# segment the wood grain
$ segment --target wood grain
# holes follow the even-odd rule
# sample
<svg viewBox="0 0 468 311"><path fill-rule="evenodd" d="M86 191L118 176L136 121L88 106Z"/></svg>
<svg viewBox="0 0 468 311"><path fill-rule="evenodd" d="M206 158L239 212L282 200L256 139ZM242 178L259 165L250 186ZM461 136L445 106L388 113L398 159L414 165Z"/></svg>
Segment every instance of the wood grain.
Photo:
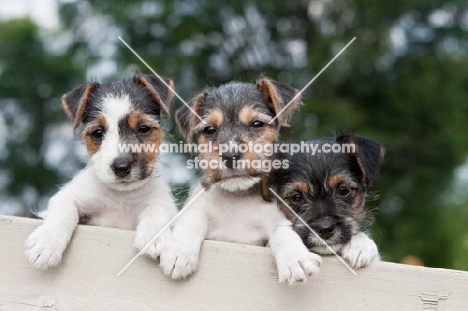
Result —
<svg viewBox="0 0 468 311"><path fill-rule="evenodd" d="M199 271L185 281L174 281L162 274L157 263L146 258L138 258L120 277L116 275L136 253L132 246L134 232L102 227L82 226L78 227L59 267L46 271L36 270L30 266L24 253L23 245L26 238L42 221L0 215L0 310L253 310L441 310L468 310L468 272L409 266L383 262L373 264L367 268L358 270L356 277L334 257L326 257L320 275L311 278L308 283L292 286L278 283L276 269L268 248L211 241L204 241Z"/></svg>

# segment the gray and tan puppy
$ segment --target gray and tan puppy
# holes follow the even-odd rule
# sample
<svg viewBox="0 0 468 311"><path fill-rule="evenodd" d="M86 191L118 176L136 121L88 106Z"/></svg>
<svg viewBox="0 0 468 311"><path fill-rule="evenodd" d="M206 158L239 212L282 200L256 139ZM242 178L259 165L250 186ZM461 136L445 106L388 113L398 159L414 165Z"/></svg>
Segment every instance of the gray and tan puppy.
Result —
<svg viewBox="0 0 468 311"><path fill-rule="evenodd" d="M292 87L263 77L255 84L233 82L214 89L210 89L196 96L190 103L191 108L206 122L202 122L185 106L177 111L176 118L179 127L189 142L195 137L199 144L209 144L214 147L211 151L201 152L200 158L219 165L204 169L201 181L194 186L188 201L205 188L207 189L193 202L174 224L171 241L162 253L160 263L164 273L177 279L186 277L196 270L201 246L204 239L217 240L256 245L264 245L268 242L276 262L280 282L295 282L306 281L308 277L319 272L321 257L308 251L293 228L291 223L279 209L275 203L264 200L266 188L262 188L262 181L269 172L262 167L252 164L270 160L265 153L251 150L240 151L242 146L253 144L260 146L270 145L278 140L279 128L287 125L293 111L299 103L299 98L294 99L298 91ZM269 122L291 101L293 102L270 125ZM246 165L237 165L241 162Z"/></svg>

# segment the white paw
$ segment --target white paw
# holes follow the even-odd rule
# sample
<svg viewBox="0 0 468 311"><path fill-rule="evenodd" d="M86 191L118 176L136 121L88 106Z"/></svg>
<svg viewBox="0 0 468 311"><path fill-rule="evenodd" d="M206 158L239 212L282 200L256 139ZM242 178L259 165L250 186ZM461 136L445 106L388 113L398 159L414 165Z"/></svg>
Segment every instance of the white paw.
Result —
<svg viewBox="0 0 468 311"><path fill-rule="evenodd" d="M166 242L170 237L171 232L170 228L165 229L158 237L155 241L152 241L157 234L159 234L162 228L156 226L152 226L151 223L141 223L136 230L136 234L134 242L134 247L140 251L146 247L149 243L149 246L144 250L143 254L149 256L150 258L157 259L160 255L163 249Z"/></svg>
<svg viewBox="0 0 468 311"><path fill-rule="evenodd" d="M61 262L62 255L68 244L69 236L65 234L61 234L60 230L48 227L40 226L28 237L25 244L26 250L26 255L28 256L30 264L36 268L45 269L56 266Z"/></svg>
<svg viewBox="0 0 468 311"><path fill-rule="evenodd" d="M376 261L380 260L380 258L377 246L373 240L363 233L359 233L351 238L351 240L346 244L345 244L341 250L341 254L344 259L354 268L360 268L369 265L372 261Z"/></svg>
<svg viewBox="0 0 468 311"><path fill-rule="evenodd" d="M292 284L296 282L306 282L308 277L319 273L322 260L320 256L310 252L305 247L304 249L293 251L286 250L279 255L276 260L277 267L279 278L279 282L288 282Z"/></svg>
<svg viewBox="0 0 468 311"><path fill-rule="evenodd" d="M165 274L172 277L174 279L181 279L185 278L191 274L197 269L199 258L200 246L195 243L186 242L181 240L172 239L169 243L166 244L166 247L161 254L160 259L160 266Z"/></svg>

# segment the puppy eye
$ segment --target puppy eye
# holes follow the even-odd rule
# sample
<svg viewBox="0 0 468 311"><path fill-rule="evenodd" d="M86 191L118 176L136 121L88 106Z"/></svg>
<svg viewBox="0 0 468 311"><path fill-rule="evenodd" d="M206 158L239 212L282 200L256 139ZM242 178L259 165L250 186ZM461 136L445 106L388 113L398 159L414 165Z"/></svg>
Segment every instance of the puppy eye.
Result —
<svg viewBox="0 0 468 311"><path fill-rule="evenodd" d="M152 129L151 127L146 125L143 125L139 127L138 132L144 134L145 134L149 133Z"/></svg>
<svg viewBox="0 0 468 311"><path fill-rule="evenodd" d="M259 128L263 127L265 123L261 121L258 120L254 121L251 125L251 127L255 128Z"/></svg>
<svg viewBox="0 0 468 311"><path fill-rule="evenodd" d="M346 196L350 193L350 189L348 189L348 188L344 186L340 186L337 191L339 192L337 193L341 196Z"/></svg>
<svg viewBox="0 0 468 311"><path fill-rule="evenodd" d="M295 194L290 197L291 201L296 202L296 203L301 201L303 198L304 197L300 194Z"/></svg>
<svg viewBox="0 0 468 311"><path fill-rule="evenodd" d="M92 138L96 139L97 140L101 140L103 138L104 134L103 130L101 129L97 129L92 132L91 133Z"/></svg>
<svg viewBox="0 0 468 311"><path fill-rule="evenodd" d="M216 129L212 126L207 126L209 127L205 127L203 130L203 132L207 135L214 135L212 134L216 133Z"/></svg>

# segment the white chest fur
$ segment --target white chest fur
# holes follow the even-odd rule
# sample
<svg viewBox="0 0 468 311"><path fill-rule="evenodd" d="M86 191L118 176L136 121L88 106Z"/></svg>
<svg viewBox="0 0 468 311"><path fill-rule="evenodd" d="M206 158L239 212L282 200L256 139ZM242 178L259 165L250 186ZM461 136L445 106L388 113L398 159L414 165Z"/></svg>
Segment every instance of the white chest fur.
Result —
<svg viewBox="0 0 468 311"><path fill-rule="evenodd" d="M306 280L308 276L318 273L321 260L319 256L309 252L297 234L293 230L290 222L280 211L275 203L264 201L258 192L253 191L249 193L241 192L232 193L215 186L201 193L202 189L201 185L197 185L192 191L191 197L199 195L174 224L171 243L166 244L167 248L161 255L160 264L164 273L176 279L183 278L192 273L196 269L201 245L204 239L218 240L248 244L261 245L268 241L273 255L276 260L280 282L296 282Z"/></svg>
<svg viewBox="0 0 468 311"><path fill-rule="evenodd" d="M164 194L166 189L161 189L160 182L156 179L151 179L143 186L137 189L126 191L120 191L110 188L98 180L92 168L87 168L78 173L71 182L64 186L62 190L72 197L80 215L86 215L86 223L90 225L109 226L124 229L135 230L142 212L151 202L155 203L154 193ZM44 219L48 219L47 210L43 214Z"/></svg>
<svg viewBox="0 0 468 311"><path fill-rule="evenodd" d="M263 245L267 242L270 230L279 225L289 225L289 221L285 217L278 209L275 202L267 202L263 200L259 193L250 194L240 193L231 193L216 187L212 187L200 196L198 202L194 203L194 208L202 209L206 213L208 222L207 234L206 239L217 240L257 245ZM199 185L193 190L196 194L201 188Z"/></svg>

